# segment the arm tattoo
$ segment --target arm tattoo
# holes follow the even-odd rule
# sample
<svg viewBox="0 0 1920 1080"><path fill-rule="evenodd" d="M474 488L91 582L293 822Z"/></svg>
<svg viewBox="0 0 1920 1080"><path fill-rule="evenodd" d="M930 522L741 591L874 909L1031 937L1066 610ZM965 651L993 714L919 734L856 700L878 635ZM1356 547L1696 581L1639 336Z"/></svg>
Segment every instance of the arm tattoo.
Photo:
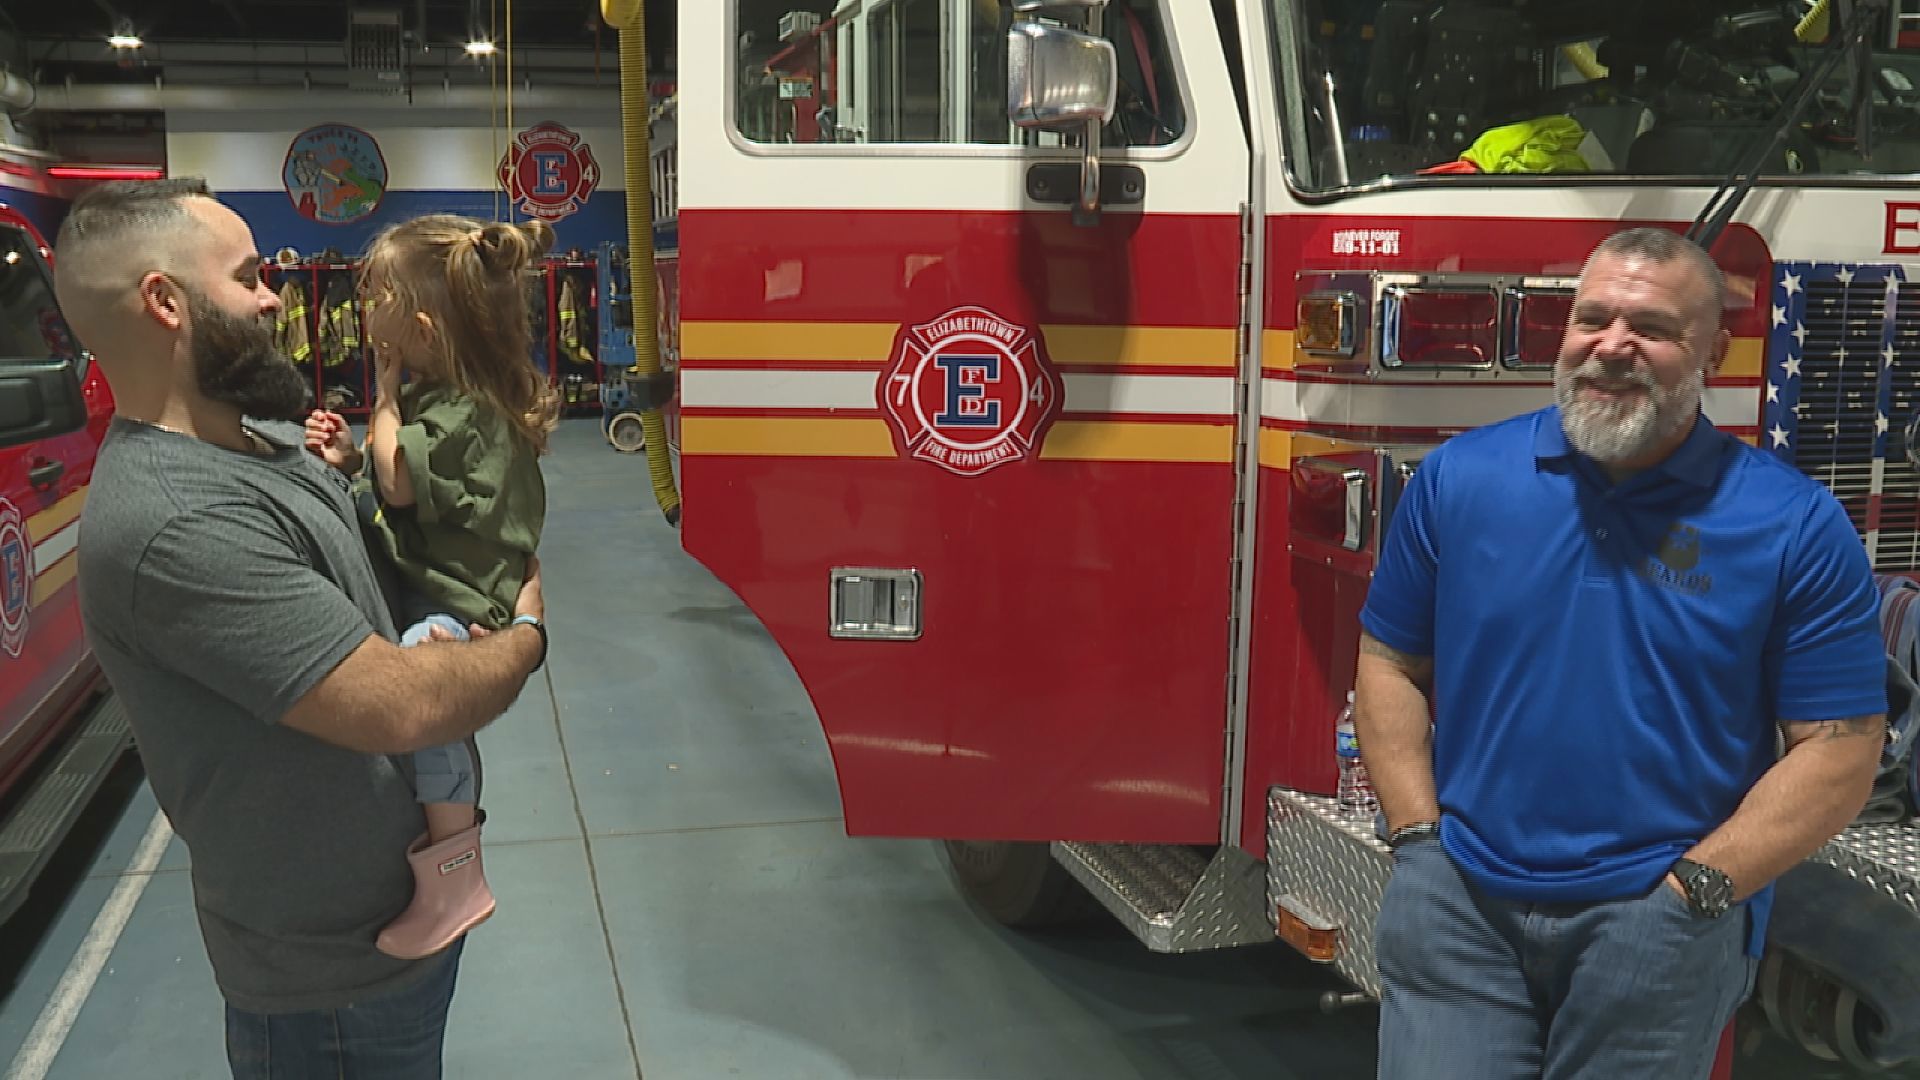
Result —
<svg viewBox="0 0 1920 1080"><path fill-rule="evenodd" d="M1426 656L1417 656L1394 649L1363 632L1360 643L1360 652L1385 659L1417 679L1422 678L1432 670L1433 658Z"/></svg>
<svg viewBox="0 0 1920 1080"><path fill-rule="evenodd" d="M1880 715L1869 715L1844 719L1791 724L1786 725L1789 742L1820 740L1830 740L1849 737L1881 737L1885 730L1885 717Z"/></svg>

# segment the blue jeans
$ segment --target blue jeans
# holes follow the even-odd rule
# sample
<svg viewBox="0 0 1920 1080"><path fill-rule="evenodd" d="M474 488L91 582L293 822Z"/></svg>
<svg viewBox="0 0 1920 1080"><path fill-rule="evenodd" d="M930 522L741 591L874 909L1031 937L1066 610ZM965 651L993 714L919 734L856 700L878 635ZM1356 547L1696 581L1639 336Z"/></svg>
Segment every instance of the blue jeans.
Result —
<svg viewBox="0 0 1920 1080"><path fill-rule="evenodd" d="M1747 956L1747 912L1739 906L1717 920L1697 915L1664 880L1645 896L1584 904L1512 902L1487 896L1466 883L1439 841L1418 841L1400 849L1379 910L1375 945L1382 989L1378 1076L1383 1080L1706 1080L1723 1030L1751 988L1758 961Z"/></svg>
<svg viewBox="0 0 1920 1080"><path fill-rule="evenodd" d="M415 751L412 755L415 771L416 798L421 803L448 803L471 804L477 802L476 770L469 743L463 741ZM433 613L407 629L400 641L402 647L411 647L427 641L433 628L438 627L447 631L454 640L467 641L470 637L467 627L451 615Z"/></svg>
<svg viewBox="0 0 1920 1080"><path fill-rule="evenodd" d="M420 981L394 994L336 1010L286 1014L257 1014L226 1007L227 1057L234 1080L441 1080L444 1029L455 986L463 939L427 962L433 969Z"/></svg>

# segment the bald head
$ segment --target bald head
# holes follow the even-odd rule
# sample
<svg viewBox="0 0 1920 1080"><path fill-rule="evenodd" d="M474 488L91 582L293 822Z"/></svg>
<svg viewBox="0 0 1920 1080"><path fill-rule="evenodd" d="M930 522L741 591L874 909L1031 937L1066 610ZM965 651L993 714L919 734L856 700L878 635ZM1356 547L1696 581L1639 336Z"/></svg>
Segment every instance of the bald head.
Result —
<svg viewBox="0 0 1920 1080"><path fill-rule="evenodd" d="M141 278L155 270L181 276L193 276L196 249L204 231L204 207L216 207L206 182L195 177L168 180L108 182L88 190L73 204L56 238L56 289L60 304L75 332L97 350L125 333L113 318L116 307L130 315Z"/></svg>
<svg viewBox="0 0 1920 1080"><path fill-rule="evenodd" d="M1691 282L1693 294L1691 307L1694 316L1707 330L1717 330L1722 324L1726 289L1724 275L1709 253L1685 236L1665 228L1641 227L1626 230L1610 235L1592 252L1587 265L1590 270L1595 260L1609 256L1624 260L1638 260L1661 265L1676 263L1682 266Z"/></svg>

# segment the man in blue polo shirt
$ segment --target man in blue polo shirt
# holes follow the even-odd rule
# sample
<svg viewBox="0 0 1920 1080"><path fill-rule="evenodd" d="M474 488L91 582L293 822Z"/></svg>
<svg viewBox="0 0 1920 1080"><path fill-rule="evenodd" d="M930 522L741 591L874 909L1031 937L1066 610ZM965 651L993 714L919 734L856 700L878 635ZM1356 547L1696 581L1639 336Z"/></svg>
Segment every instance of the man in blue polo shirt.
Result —
<svg viewBox="0 0 1920 1080"><path fill-rule="evenodd" d="M1357 680L1356 730L1394 842L1395 868L1379 912L1376 943L1381 981L1380 1076L1389 1080L1685 1080L1709 1075L1718 1034L1751 988L1775 879L1844 828L1866 801L1882 741L1885 703L1877 595L1862 544L1836 500L1809 478L1717 430L1699 414L1704 383L1725 355L1721 275L1706 252L1668 230L1632 229L1602 242L1583 271L1554 376L1557 406L1464 434L1429 454L1410 482L1389 530L1365 609Z"/></svg>

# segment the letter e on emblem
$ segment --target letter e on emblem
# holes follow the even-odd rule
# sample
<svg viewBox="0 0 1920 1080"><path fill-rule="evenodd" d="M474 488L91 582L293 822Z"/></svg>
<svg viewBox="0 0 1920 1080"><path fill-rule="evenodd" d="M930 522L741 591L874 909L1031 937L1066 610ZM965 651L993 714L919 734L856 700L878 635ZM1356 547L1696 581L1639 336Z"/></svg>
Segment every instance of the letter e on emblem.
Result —
<svg viewBox="0 0 1920 1080"><path fill-rule="evenodd" d="M981 307L960 307L923 324L902 326L876 389L878 403L891 428L901 455L922 460L961 476L975 477L1006 464L1036 457L1062 397L1062 384L1046 356L1038 328L1012 323Z"/></svg>

